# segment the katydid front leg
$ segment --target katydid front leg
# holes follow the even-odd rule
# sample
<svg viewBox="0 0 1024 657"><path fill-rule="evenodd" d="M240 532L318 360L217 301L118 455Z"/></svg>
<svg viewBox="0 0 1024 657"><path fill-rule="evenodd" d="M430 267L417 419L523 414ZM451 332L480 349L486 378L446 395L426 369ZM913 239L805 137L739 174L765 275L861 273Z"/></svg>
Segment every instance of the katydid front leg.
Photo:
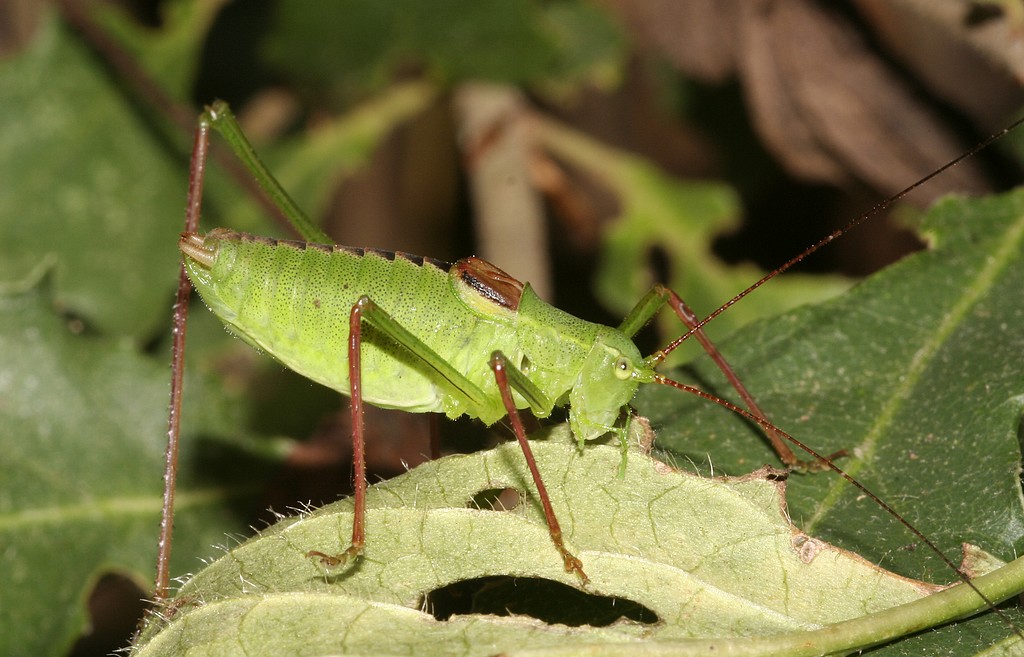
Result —
<svg viewBox="0 0 1024 657"><path fill-rule="evenodd" d="M500 394L514 432L522 450L540 499L551 538L563 559L566 571L575 573L585 585L590 581L583 569L582 562L569 551L564 544L562 532L545 485L540 474L520 417L512 397L509 374L520 392L532 386L526 377L513 368L508 368L508 360L499 350L492 354L490 362Z"/></svg>
<svg viewBox="0 0 1024 657"><path fill-rule="evenodd" d="M824 471L830 469L829 461L847 455L846 450L841 450L826 457L808 461L798 458L790 447L790 443L779 433L731 366L700 326L699 318L678 294L662 284L656 284L636 305L617 328L631 338L667 303L701 345L741 398L750 414L766 422L757 424L785 465L797 471ZM668 355L668 350L659 350L646 359L649 366L654 367L663 361Z"/></svg>

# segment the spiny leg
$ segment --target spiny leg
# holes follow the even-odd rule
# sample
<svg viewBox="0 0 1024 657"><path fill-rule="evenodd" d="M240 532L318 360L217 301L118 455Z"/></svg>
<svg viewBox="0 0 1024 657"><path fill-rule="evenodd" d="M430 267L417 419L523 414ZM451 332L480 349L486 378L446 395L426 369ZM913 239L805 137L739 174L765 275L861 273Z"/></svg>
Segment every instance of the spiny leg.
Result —
<svg viewBox="0 0 1024 657"><path fill-rule="evenodd" d="M522 450L540 499L551 538L556 548L562 556L566 572L575 573L585 585L589 580L583 569L582 562L565 547L561 528L554 511L545 485L540 474L520 417L513 400L509 381L507 360L501 352L497 351L492 354L490 362L500 394L514 432Z"/></svg>
<svg viewBox="0 0 1024 657"><path fill-rule="evenodd" d="M365 516L366 478L361 359L362 327L364 321L403 347L433 370L435 375L451 383L464 397L468 404L481 404L485 398L484 392L400 324L389 314L368 297L364 295L357 300L350 312L348 353L349 363L349 378L352 418L354 489L354 512L351 545L340 554L332 555L314 550L307 552L307 557L319 559L322 564L331 568L339 567L358 557L362 552L365 545Z"/></svg>
<svg viewBox="0 0 1024 657"><path fill-rule="evenodd" d="M807 471L823 471L829 469L827 461L844 456L848 453L843 449L825 458L806 461L799 459L779 432L774 429L767 415L758 404L729 363L699 325L700 320L680 296L668 287L657 283L620 324L620 329L632 336L649 321L663 305L668 304L687 327L742 399L751 414L767 422L759 425L770 443L785 465L796 470ZM647 359L653 365L663 361L667 355L667 351L658 351Z"/></svg>
<svg viewBox="0 0 1024 657"><path fill-rule="evenodd" d="M209 134L211 127L221 132L237 155L255 171L257 181L278 204L301 233L309 239L326 238L324 234L310 224L258 159L226 104L218 101L202 113L196 127L191 158L186 216L183 234L196 234L200 220L203 188L210 144ZM168 440L165 458L164 483L154 593L156 604L165 603L169 596L170 568L182 397L185 341L191 288L183 263L179 273L179 283L174 306L172 337L172 375L168 419Z"/></svg>
<svg viewBox="0 0 1024 657"><path fill-rule="evenodd" d="M165 603L169 596L170 570L177 468L179 446L185 346L190 295L192 288L182 263L179 272L179 282L174 306L172 336L172 374L168 418L168 439L165 457L164 483L154 592L154 599L158 606ZM184 231L190 233L197 232L200 218L202 193L209 142L209 123L201 118L196 128L190 164L189 187Z"/></svg>

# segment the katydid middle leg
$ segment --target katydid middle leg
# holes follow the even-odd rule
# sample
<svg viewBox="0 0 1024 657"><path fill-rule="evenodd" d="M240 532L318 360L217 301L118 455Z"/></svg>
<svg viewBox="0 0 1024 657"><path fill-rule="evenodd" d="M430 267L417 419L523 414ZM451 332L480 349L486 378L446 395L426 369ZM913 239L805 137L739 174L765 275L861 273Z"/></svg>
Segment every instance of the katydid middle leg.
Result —
<svg viewBox="0 0 1024 657"><path fill-rule="evenodd" d="M365 514L366 476L361 357L363 321L367 322L396 342L433 369L438 375L451 383L472 403L480 403L486 394L412 334L368 297L364 295L350 309L348 350L350 402L353 446L354 509L351 545L340 553L333 555L314 550L307 552L307 557L317 558L326 566L333 568L342 566L361 554L365 544Z"/></svg>
<svg viewBox="0 0 1024 657"><path fill-rule="evenodd" d="M830 468L826 462L845 455L844 449L825 458L807 462L798 458L784 438L773 428L769 419L725 358L699 325L701 320L677 293L662 284L656 284L633 308L618 328L629 336L634 335L667 303L701 345L740 396L751 414L768 423L760 426L771 445L785 465L796 470L809 471L822 471ZM667 354L661 350L647 359L653 365L663 360Z"/></svg>

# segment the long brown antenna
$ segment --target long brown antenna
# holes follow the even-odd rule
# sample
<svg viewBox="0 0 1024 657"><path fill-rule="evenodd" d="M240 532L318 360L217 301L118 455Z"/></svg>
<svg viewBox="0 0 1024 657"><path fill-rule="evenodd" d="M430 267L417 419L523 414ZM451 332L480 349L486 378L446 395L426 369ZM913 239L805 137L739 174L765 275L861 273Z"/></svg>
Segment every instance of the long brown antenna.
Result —
<svg viewBox="0 0 1024 657"><path fill-rule="evenodd" d="M878 203L865 212L816 242L797 255L770 272L723 304L670 344L660 351L666 356L727 309L767 282L788 270L834 240L848 232L905 197L911 192L944 172L985 149L1008 133L1024 123L1024 115L1003 129L991 135L974 147L951 160L932 172L890 197Z"/></svg>

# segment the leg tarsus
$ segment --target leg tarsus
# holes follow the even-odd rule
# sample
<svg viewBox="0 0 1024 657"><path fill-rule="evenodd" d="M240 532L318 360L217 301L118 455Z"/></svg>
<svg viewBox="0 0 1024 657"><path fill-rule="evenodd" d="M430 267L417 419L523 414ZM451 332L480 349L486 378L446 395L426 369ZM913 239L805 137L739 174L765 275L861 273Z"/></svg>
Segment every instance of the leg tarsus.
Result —
<svg viewBox="0 0 1024 657"><path fill-rule="evenodd" d="M311 550L306 553L306 558L316 558L325 568L334 569L341 568L351 561L353 561L362 554L363 546L357 546L353 544L343 552L333 555L329 555L319 551Z"/></svg>

